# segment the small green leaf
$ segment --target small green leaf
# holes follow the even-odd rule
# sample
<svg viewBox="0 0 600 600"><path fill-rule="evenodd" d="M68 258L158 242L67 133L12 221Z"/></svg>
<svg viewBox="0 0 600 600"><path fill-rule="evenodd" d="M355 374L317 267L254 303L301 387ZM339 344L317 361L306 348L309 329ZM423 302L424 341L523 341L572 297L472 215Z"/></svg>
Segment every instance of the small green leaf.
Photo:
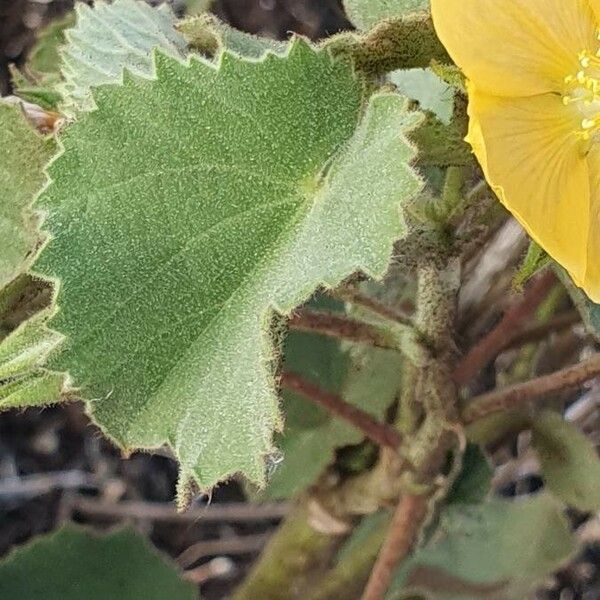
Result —
<svg viewBox="0 0 600 600"><path fill-rule="evenodd" d="M552 493L569 505L583 511L600 511L600 459L591 441L582 433L556 413L545 412L536 416L533 422L533 444L537 452L546 484Z"/></svg>
<svg viewBox="0 0 600 600"><path fill-rule="evenodd" d="M61 66L60 49L65 43L65 30L75 25L75 12L70 12L65 17L52 21L38 33L36 42L29 54L26 69L22 72L15 67L11 71L14 93L21 98L48 110L56 110L62 100L62 95L58 90L62 79L60 70Z"/></svg>
<svg viewBox="0 0 600 600"><path fill-rule="evenodd" d="M137 533L131 529L125 529L100 536L71 525L51 534L36 539L27 545L14 550L0 565L0 597L5 599L44 600L197 600L198 596L194 585L182 580L174 565L168 563Z"/></svg>
<svg viewBox="0 0 600 600"><path fill-rule="evenodd" d="M184 37L174 29L175 19L166 3L156 9L139 0L116 0L111 5L99 0L92 9L84 3L76 4L77 25L66 32L67 43L62 52L63 63L62 72L65 81L60 87L67 109L71 104L76 111L87 111L95 108L90 89L103 84L120 82L125 69L140 76L151 76L153 71L152 49L158 47L173 57L184 57L187 46Z"/></svg>
<svg viewBox="0 0 600 600"><path fill-rule="evenodd" d="M492 598L496 600L513 600L524 597L542 580L560 566L574 552L575 544L568 522L562 513L561 506L547 493L523 500L496 500L476 505L452 505L443 510L438 528L426 545L400 568L386 600L402 599L408 590L423 592L433 600L472 600Z"/></svg>
<svg viewBox="0 0 600 600"><path fill-rule="evenodd" d="M19 107L12 105L4 104L0 100L0 289L26 269L27 260L38 240L37 223L29 208L35 196L45 182L43 168L55 151L54 141L38 134L26 119Z"/></svg>
<svg viewBox="0 0 600 600"><path fill-rule="evenodd" d="M365 30L369 29L380 21L389 19L402 17L410 13L429 9L429 0L344 0L344 6L349 18L357 28Z"/></svg>
<svg viewBox="0 0 600 600"><path fill-rule="evenodd" d="M433 112L440 121L448 125L452 119L454 104L454 90L429 69L396 70L390 74L390 79L401 93L418 102L421 109Z"/></svg>
<svg viewBox="0 0 600 600"><path fill-rule="evenodd" d="M239 471L260 484L264 477L263 457L272 451L272 431L280 423L272 367L276 354L268 327L272 308L287 314L322 285L332 287L357 270L379 278L386 272L394 241L406 233L401 207L422 185L408 165L415 153L403 135L420 122L420 114L406 111L406 100L395 93L377 94L365 110L363 84L349 67L297 39L285 57L269 54L259 62L224 52L218 66L193 57L187 65L157 52L155 80L126 76L123 86L103 86L94 93L98 108L65 131L63 153L48 169L52 182L39 203L49 213L45 224L52 237L35 268L60 282L60 310L51 324L67 337L63 352L51 363L53 370L68 370L91 403L93 415L106 433L128 448L153 447L169 442L182 464L182 483L193 477L203 488Z"/></svg>
<svg viewBox="0 0 600 600"><path fill-rule="evenodd" d="M476 504L482 502L489 492L492 478L494 471L487 457L481 447L475 444L468 444L462 459L462 467L460 472L453 484L445 500L449 504L453 503L472 504Z"/></svg>

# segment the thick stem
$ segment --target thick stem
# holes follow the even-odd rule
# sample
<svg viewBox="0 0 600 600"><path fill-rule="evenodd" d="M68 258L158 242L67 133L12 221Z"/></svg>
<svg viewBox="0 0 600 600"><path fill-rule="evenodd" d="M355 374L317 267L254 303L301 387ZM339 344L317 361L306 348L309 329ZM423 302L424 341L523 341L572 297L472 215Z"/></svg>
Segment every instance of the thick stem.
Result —
<svg viewBox="0 0 600 600"><path fill-rule="evenodd" d="M322 575L329 563L341 540L340 536L316 531L310 524L308 504L307 500L300 500L296 506L269 541L258 562L241 585L232 596L232 600L294 600L305 596L315 579Z"/></svg>
<svg viewBox="0 0 600 600"><path fill-rule="evenodd" d="M308 600L339 600L345 598L358 598L363 590L383 542L389 525L389 520L386 520L365 539L361 542L360 546L343 558L321 581L314 592L308 596Z"/></svg>
<svg viewBox="0 0 600 600"><path fill-rule="evenodd" d="M455 358L453 333L455 324L457 291L460 284L460 266L457 260L451 258L445 268L439 268L434 261L423 261L418 270L417 315L416 325L432 343L432 353L426 365L419 373L420 381L418 387L426 420L410 441L408 451L413 470L411 480L413 491L406 489L399 502L385 542L376 562L361 600L383 600L391 582L396 566L408 556L428 516L430 502L435 492L435 481L445 465L447 454L455 443L458 413L456 388L452 380L452 374Z"/></svg>

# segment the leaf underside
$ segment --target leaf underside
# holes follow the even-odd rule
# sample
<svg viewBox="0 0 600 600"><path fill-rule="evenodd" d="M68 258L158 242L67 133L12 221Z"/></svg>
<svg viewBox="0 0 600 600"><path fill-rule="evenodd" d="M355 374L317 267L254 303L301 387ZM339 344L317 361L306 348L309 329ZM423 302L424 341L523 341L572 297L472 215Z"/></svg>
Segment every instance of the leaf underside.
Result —
<svg viewBox="0 0 600 600"><path fill-rule="evenodd" d="M387 19L398 18L405 16L406 14L429 9L430 0L344 0L344 7L350 19L357 28L365 30L370 28L380 21Z"/></svg>
<svg viewBox="0 0 600 600"><path fill-rule="evenodd" d="M277 342L268 333L270 310L288 313L321 285L334 286L357 269L376 277L385 274L393 242L406 232L399 207L419 190L421 183L407 165L415 153L402 135L419 123L420 114L407 112L404 98L394 94L376 95L364 113L364 87L348 67L297 39L286 56L267 55L262 61L251 61L223 52L219 66L194 58L187 65L157 52L155 80L126 75L122 86L103 86L94 93L97 108L65 133L63 154L48 169L52 182L38 204L47 214L45 225L52 238L36 265L36 271L60 281L59 310L51 325L68 338L51 368L69 371L85 397L90 398L94 418L108 434L126 448L155 447L169 442L180 461L183 482L193 478L203 488L239 471L261 485L264 474L263 457L272 450L272 431L280 424L273 373Z"/></svg>
<svg viewBox="0 0 600 600"><path fill-rule="evenodd" d="M116 0L111 4L98 0L92 9L83 2L76 5L77 22L75 27L66 31L67 42L62 51L62 74L65 80L59 87L65 101L64 109L68 112L86 111L94 108L91 90L99 85L120 82L124 68L141 76L151 76L153 71L151 51L157 46L173 57L184 57L188 45L184 37L175 30L175 19L166 3L156 9L139 0Z"/></svg>

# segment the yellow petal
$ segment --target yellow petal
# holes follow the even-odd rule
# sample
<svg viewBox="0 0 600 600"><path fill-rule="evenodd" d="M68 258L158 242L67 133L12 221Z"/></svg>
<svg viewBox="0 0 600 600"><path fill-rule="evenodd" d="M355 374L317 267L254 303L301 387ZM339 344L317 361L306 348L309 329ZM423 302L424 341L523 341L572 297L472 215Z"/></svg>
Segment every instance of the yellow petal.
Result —
<svg viewBox="0 0 600 600"><path fill-rule="evenodd" d="M594 53L598 45L595 35L597 23L587 0L431 0L434 23L438 35L456 63L481 91L498 96L527 96L553 91L562 92L565 77L578 71L578 53L585 49Z"/></svg>
<svg viewBox="0 0 600 600"><path fill-rule="evenodd" d="M579 286L583 285L587 261L587 241L590 224L590 188L588 162L581 152L580 142L574 134L579 125L577 113L562 104L560 97L551 94L515 99L493 97L479 92L470 84L469 96L470 100L469 113L471 118L468 138L490 184L502 202L539 244L568 271Z"/></svg>
<svg viewBox="0 0 600 600"><path fill-rule="evenodd" d="M588 0L588 2L592 9L595 15L596 21L598 23L600 23L600 0Z"/></svg>
<svg viewBox="0 0 600 600"><path fill-rule="evenodd" d="M600 148L594 146L588 156L588 162L590 174L591 201L590 204L590 220L587 238L587 267L582 286L589 297L596 303L600 303Z"/></svg>

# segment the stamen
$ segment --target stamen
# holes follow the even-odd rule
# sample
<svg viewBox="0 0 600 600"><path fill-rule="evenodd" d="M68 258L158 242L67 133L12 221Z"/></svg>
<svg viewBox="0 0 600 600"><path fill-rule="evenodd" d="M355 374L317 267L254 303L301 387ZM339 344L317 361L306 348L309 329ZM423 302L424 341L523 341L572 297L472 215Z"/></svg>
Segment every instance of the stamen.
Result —
<svg viewBox="0 0 600 600"><path fill-rule="evenodd" d="M579 130L575 132L577 136L586 141L591 140L597 133L600 140L600 47L596 52L592 53L586 50L579 52L577 56L580 69L574 74L568 75L564 78L565 88L562 100L564 106L572 106L577 109L581 117ZM600 43L600 28L597 32L597 38Z"/></svg>

